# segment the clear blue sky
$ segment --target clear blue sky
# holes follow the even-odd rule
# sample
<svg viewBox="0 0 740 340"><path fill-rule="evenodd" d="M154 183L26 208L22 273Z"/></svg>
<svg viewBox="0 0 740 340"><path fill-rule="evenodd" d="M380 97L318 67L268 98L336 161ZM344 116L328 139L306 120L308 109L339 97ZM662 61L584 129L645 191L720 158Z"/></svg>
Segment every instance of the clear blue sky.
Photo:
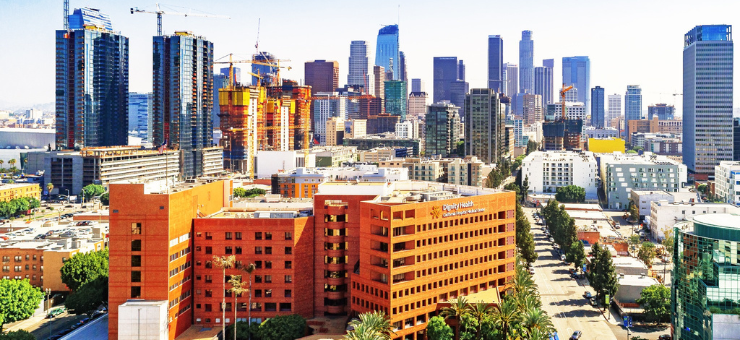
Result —
<svg viewBox="0 0 740 340"><path fill-rule="evenodd" d="M533 30L535 66L540 66L543 58L556 58L555 80L556 88L561 81L561 57L583 55L591 57L591 86L604 86L607 94L624 93L628 84L639 84L644 90L643 106L660 102L675 103L671 93L682 91L682 35L697 24L731 24L739 28L740 0L631 0L609 1L595 0L423 1L218 1L170 1L164 6L181 11L191 8L201 13L229 15L232 19L164 16L164 33L187 29L214 42L216 58L234 52L246 57L254 52L258 21L261 17L260 48L290 62L293 69L284 75L292 79L303 79L303 62L318 59L337 60L340 66L340 84L346 82L350 40L367 40L370 47L370 62L374 61L375 39L380 25L396 23L400 3L400 44L407 57L409 78L423 78L428 92L432 91L432 57L437 56L456 56L466 62L467 78L471 87L485 87L487 74L487 35L502 34L506 62L518 63L518 44L522 30ZM62 0L0 0L0 107L54 102L54 30L62 28ZM110 15L115 29L130 38L130 91L151 92L151 54L152 36L156 34L156 16L149 14L129 14L129 7L153 9L155 2L137 0L117 1L70 0L70 8L89 7L98 8ZM681 97L676 97L675 104L680 111ZM739 98L740 86L735 86L735 98Z"/></svg>

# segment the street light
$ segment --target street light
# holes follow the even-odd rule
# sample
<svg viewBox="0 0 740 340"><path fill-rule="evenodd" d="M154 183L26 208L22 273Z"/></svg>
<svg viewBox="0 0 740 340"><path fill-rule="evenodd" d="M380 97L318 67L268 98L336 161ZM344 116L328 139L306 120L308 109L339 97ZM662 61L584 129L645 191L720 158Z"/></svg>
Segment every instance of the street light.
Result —
<svg viewBox="0 0 740 340"><path fill-rule="evenodd" d="M47 313L50 313L51 303L50 296L51 292L51 288L46 288L45 291L47 298ZM51 337L52 329L52 324L54 316L52 314L49 323L49 337Z"/></svg>

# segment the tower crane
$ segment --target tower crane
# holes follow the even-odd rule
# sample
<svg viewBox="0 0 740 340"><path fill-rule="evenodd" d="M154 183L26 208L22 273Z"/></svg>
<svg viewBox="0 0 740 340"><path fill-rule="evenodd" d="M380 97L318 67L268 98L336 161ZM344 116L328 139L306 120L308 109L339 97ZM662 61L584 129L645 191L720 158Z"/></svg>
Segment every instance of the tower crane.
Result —
<svg viewBox="0 0 740 340"><path fill-rule="evenodd" d="M566 92L567 92L573 88L573 86L572 85L567 87L566 88L564 83L563 87L560 91L561 103L562 119L565 120L567 119L566 112L566 105L565 100Z"/></svg>
<svg viewBox="0 0 740 340"><path fill-rule="evenodd" d="M152 11L148 10L140 9L137 7L130 8L130 14L138 13L142 13L157 14L157 36L163 36L162 23L162 14L173 15L178 15L187 17L190 16L220 18L230 19L230 17L221 15L213 15L193 13L186 13L170 11L165 11L161 9L158 3L156 5L156 10Z"/></svg>
<svg viewBox="0 0 740 340"><path fill-rule="evenodd" d="M233 73L233 64L241 64L245 63L257 65L262 65L277 68L278 72L278 81L279 79L279 70L282 68L289 70L293 69L289 66L280 66L279 61L291 61L289 60L277 60L277 63L273 63L254 60L233 60L233 54L230 52L228 61L214 61L214 64L229 64L229 82L230 86L235 84ZM279 85L279 82L271 82L271 85ZM263 76L258 76L252 73L249 73L256 76L262 80ZM219 60L225 58L224 57L217 59Z"/></svg>

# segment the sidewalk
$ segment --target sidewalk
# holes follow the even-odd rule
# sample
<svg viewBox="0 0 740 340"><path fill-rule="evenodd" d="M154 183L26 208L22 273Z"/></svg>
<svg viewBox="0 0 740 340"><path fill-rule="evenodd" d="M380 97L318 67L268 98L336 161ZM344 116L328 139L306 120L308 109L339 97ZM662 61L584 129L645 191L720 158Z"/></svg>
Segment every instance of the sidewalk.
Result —
<svg viewBox="0 0 740 340"><path fill-rule="evenodd" d="M4 330L11 331L23 330L27 330L32 328L40 323L45 320L46 313L39 313L39 315L33 316L27 319L15 322L15 323L5 325Z"/></svg>

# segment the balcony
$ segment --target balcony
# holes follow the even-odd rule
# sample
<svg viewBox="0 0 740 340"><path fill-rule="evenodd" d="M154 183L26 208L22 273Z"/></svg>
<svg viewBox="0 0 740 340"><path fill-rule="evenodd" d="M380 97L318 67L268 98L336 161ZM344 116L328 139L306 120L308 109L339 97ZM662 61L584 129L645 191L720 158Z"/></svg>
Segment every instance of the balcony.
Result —
<svg viewBox="0 0 740 340"><path fill-rule="evenodd" d="M326 306L327 310L328 313L335 314L339 314L344 313L345 306Z"/></svg>
<svg viewBox="0 0 740 340"><path fill-rule="evenodd" d="M343 263L328 263L330 264L326 264L326 270L333 271L341 271L345 270L345 264Z"/></svg>
<svg viewBox="0 0 740 340"><path fill-rule="evenodd" d="M326 278L326 282L327 284L336 286L346 284L346 278L333 278L329 277L331 278Z"/></svg>
<svg viewBox="0 0 740 340"><path fill-rule="evenodd" d="M327 292L327 298L335 300L341 299L345 297L345 292L339 291L333 291L335 292L329 291L331 292Z"/></svg>
<svg viewBox="0 0 740 340"><path fill-rule="evenodd" d="M326 242L331 243L344 243L345 241L345 237L344 235L341 235L337 236L326 236Z"/></svg>

